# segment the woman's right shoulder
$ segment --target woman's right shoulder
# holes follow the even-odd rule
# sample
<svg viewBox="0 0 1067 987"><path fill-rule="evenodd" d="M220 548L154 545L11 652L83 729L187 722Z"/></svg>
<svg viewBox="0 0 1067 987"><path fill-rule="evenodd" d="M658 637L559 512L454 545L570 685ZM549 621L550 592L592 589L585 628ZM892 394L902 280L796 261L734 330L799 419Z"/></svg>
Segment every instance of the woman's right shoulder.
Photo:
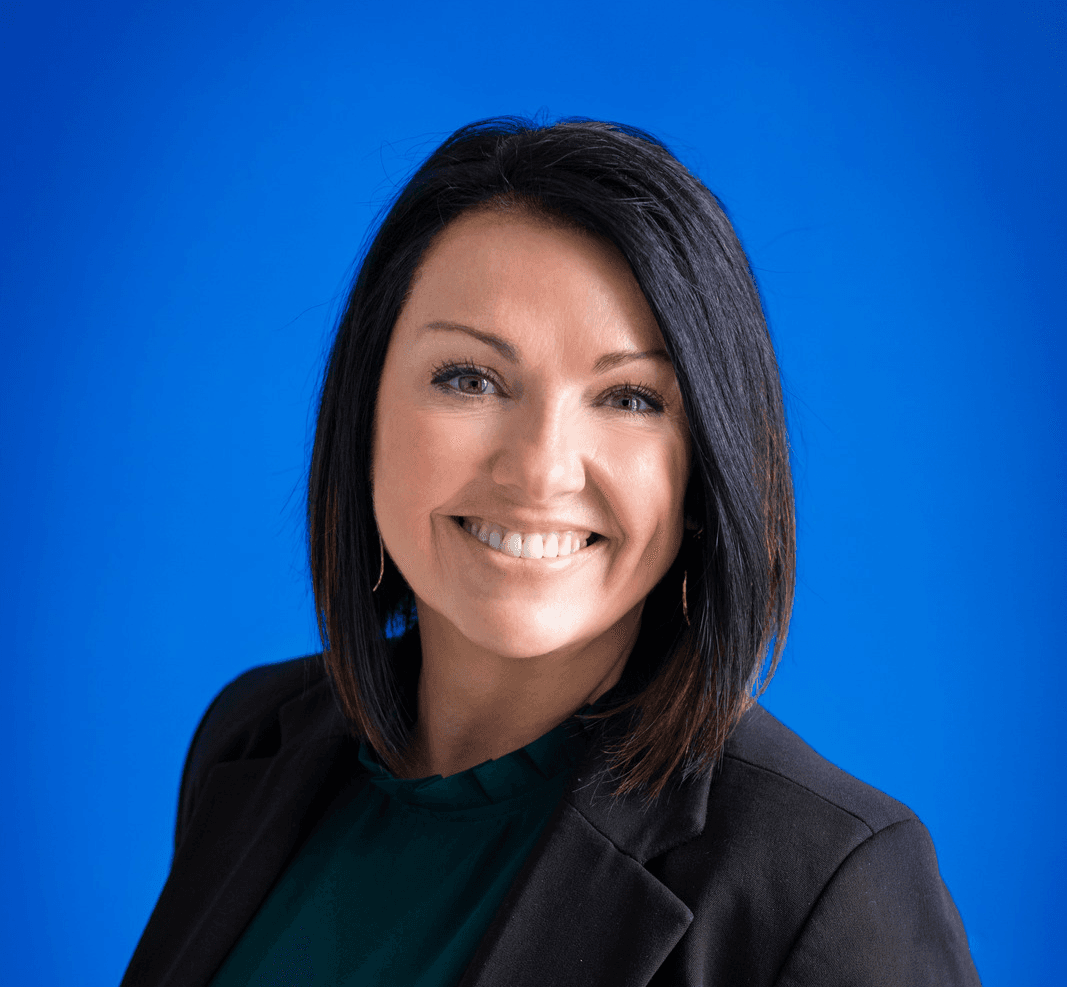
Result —
<svg viewBox="0 0 1067 987"><path fill-rule="evenodd" d="M193 742L194 746L199 742L215 747L219 745L227 747L247 741L247 734L260 731L266 721L275 720L282 705L325 682L326 672L321 653L275 663L260 665L243 672L223 687L210 703L201 720ZM223 751L223 759L229 760L240 756L239 752Z"/></svg>
<svg viewBox="0 0 1067 987"><path fill-rule="evenodd" d="M243 672L222 688L207 707L193 735L183 768L179 798L177 837L207 776L216 764L271 755L277 747L280 737L279 711L288 702L314 691L330 689L321 653L285 661L257 666Z"/></svg>

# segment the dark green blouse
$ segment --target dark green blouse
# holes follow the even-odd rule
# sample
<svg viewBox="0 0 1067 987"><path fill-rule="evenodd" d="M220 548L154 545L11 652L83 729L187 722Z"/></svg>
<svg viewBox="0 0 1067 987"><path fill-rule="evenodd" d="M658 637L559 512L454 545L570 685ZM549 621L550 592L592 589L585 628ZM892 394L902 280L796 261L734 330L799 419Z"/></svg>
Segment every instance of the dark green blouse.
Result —
<svg viewBox="0 0 1067 987"><path fill-rule="evenodd" d="M573 718L520 750L447 778L399 779L378 763L364 744L359 753L364 767L340 795L273 889L211 983L211 987L303 987L307 985L338 987L450 987L457 983L506 892L560 800L586 743L583 729Z"/></svg>

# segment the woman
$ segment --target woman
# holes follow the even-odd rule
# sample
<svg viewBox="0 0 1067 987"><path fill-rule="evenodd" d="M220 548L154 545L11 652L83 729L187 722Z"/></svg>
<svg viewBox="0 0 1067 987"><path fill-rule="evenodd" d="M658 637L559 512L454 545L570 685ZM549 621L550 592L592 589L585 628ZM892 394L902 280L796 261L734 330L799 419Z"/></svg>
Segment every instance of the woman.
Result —
<svg viewBox="0 0 1067 987"><path fill-rule="evenodd" d="M462 128L435 151L404 188L373 239L348 301L323 385L309 484L310 561L325 653L247 672L218 695L195 733L183 777L172 871L125 978L126 985L341 984L452 985L977 984L961 921L941 880L929 836L910 810L831 766L754 702L784 647L793 589L795 523L777 364L747 260L717 200L658 141L632 128L580 120L543 127L504 118Z"/></svg>

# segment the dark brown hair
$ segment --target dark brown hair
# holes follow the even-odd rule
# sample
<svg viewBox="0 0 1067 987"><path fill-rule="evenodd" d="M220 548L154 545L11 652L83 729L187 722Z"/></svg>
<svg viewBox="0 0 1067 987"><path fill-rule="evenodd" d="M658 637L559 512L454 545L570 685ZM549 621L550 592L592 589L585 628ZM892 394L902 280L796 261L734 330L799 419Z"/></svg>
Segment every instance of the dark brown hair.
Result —
<svg viewBox="0 0 1067 987"><path fill-rule="evenodd" d="M390 767L398 768L412 732L409 671L390 663L387 639L418 622L412 592L388 556L377 593L380 557L369 482L377 392L389 339L421 258L433 238L456 217L473 208L506 199L606 238L626 257L657 321L675 370L692 436L692 471L686 495L687 533L676 561L645 602L640 639L601 719L620 793L639 790L654 798L672 777L712 771L730 731L773 674L785 642L794 587L795 525L786 428L776 358L747 258L719 201L658 140L643 131L617 124L570 118L545 127L518 118L497 118L461 128L433 152L404 186L381 222L355 278L325 372L309 477L308 518L311 574L327 666L344 713ZM681 610L685 578L689 624Z"/></svg>

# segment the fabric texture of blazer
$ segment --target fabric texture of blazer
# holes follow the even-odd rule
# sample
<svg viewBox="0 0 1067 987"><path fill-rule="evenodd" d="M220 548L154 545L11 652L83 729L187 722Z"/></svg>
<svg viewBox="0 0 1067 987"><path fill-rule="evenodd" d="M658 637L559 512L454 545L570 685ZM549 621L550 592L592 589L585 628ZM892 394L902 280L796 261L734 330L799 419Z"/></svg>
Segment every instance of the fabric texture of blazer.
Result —
<svg viewBox="0 0 1067 987"><path fill-rule="evenodd" d="M582 764L482 940L458 987L689 987L722 985L950 987L979 984L960 917L941 879L930 835L909 809L828 763L759 705L734 730L715 776L676 784L650 808L638 798L613 799L604 755L596 748ZM334 700L320 660L312 657L251 669L226 687L209 706L192 740L182 779L172 869L123 979L123 987L205 987L343 782L358 767L357 746Z"/></svg>

